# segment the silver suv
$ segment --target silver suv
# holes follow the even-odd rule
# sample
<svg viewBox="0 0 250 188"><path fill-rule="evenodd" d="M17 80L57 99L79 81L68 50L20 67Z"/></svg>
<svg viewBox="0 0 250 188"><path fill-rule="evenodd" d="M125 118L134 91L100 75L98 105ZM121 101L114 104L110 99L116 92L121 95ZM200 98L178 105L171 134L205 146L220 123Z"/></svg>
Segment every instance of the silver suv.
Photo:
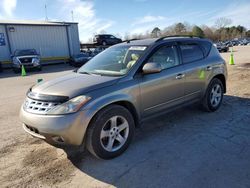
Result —
<svg viewBox="0 0 250 188"><path fill-rule="evenodd" d="M21 71L21 67L23 66L26 68L30 68L28 69L34 68L38 70L39 71L41 71L42 67L40 61L40 57L36 50L34 49L25 49L23 50L15 50L14 54L11 56L12 62L12 68L15 73L17 73Z"/></svg>
<svg viewBox="0 0 250 188"><path fill-rule="evenodd" d="M215 111L220 107L226 88L227 71L225 62L219 54L217 50L209 40L192 37L164 37L159 39L152 39L128 41L111 47L96 56L76 71L68 75L46 82L42 82L30 88L20 113L20 117L23 123L24 130L35 137L41 138L54 145L63 144L80 145L85 144L88 150L97 157L107 159L116 157L126 150L133 137L135 129L143 120L156 116L185 105L200 102L205 110L211 112Z"/></svg>

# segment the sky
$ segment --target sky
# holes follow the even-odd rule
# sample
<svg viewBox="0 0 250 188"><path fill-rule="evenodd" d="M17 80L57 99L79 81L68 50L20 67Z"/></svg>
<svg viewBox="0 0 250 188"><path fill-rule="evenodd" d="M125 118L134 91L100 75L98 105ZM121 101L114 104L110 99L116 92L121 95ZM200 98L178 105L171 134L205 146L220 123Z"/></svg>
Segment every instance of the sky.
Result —
<svg viewBox="0 0 250 188"><path fill-rule="evenodd" d="M233 21L231 25L242 25L249 29L250 29L250 0L209 0L205 1L197 0L184 0L180 1L166 0L0 0L0 20L45 20L45 4L47 8L47 16L50 21L72 21L72 10L73 12L73 21L79 23L79 35L81 41L88 41L95 33L99 33L103 31L116 35L124 36L126 33L133 34L145 33L146 31L150 31L157 26L162 29L175 23L182 22L186 22L190 24L213 26L216 20L221 17L229 18Z"/></svg>

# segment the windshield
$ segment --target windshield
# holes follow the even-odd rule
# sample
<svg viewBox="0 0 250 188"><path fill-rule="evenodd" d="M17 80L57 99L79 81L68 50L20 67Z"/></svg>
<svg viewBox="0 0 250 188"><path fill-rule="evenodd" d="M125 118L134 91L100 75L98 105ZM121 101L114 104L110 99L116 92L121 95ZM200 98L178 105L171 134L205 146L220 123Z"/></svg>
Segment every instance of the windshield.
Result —
<svg viewBox="0 0 250 188"><path fill-rule="evenodd" d="M37 53L35 49L30 49L26 50L16 50L14 54L16 56L32 55L37 55Z"/></svg>
<svg viewBox="0 0 250 188"><path fill-rule="evenodd" d="M118 47L113 47L109 48L96 56L89 61L78 70L78 73L95 74L97 74L109 76L120 76L125 75L138 60L144 52L146 48L145 46L116 46Z"/></svg>

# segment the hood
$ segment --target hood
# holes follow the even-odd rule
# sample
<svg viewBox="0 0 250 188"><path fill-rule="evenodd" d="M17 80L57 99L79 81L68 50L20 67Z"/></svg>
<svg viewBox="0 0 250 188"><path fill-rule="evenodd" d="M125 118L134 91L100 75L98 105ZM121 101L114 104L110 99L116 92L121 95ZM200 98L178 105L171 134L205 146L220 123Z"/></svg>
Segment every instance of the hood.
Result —
<svg viewBox="0 0 250 188"><path fill-rule="evenodd" d="M112 85L116 83L119 79L118 77L111 77L96 75L81 74L77 73L73 73L62 77L60 77L50 81L44 82L37 84L32 88L32 92L39 94L50 95L64 96L68 96L70 98L87 93L93 90L98 89Z"/></svg>

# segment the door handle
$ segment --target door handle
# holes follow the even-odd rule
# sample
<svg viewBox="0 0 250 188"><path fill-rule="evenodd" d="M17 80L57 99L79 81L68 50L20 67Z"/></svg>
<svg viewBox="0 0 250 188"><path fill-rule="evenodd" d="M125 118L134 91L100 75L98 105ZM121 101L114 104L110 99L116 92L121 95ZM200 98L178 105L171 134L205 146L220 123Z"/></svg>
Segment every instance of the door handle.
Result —
<svg viewBox="0 0 250 188"><path fill-rule="evenodd" d="M206 71L211 71L212 69L212 67L211 66L207 66L206 69Z"/></svg>
<svg viewBox="0 0 250 188"><path fill-rule="evenodd" d="M176 74L176 79L181 79L185 77L185 74L178 74L177 76Z"/></svg>

